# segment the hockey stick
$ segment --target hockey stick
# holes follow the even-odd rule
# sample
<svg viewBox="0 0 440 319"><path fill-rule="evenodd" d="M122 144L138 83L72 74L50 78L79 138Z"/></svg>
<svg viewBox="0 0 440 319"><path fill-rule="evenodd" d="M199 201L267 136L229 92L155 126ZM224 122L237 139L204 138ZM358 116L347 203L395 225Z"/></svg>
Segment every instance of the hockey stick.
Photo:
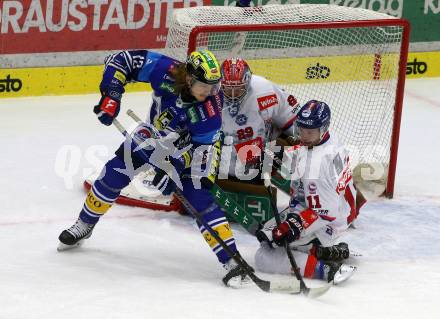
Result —
<svg viewBox="0 0 440 319"><path fill-rule="evenodd" d="M196 211L192 205L188 202L179 189L176 189L176 195L185 207L196 219L199 223L203 225L214 239L219 243L229 256L235 260L240 267L240 269L246 273L260 289L266 292L275 292L273 291L292 293L299 293L300 290L297 282L280 282L268 281L261 279L257 276L255 274L253 270L247 263L238 253L234 253L229 247L210 226L203 219L200 213ZM124 136L128 136L129 134L117 119L113 119L113 124ZM142 152L141 150L141 154L144 155Z"/></svg>
<svg viewBox="0 0 440 319"><path fill-rule="evenodd" d="M217 203L224 210L228 217L232 218L234 220L244 227L250 234L254 235L259 227L259 223L252 215L244 210L240 205L230 198L224 199L226 195L224 190L217 183L212 190L211 193L215 196ZM139 116L129 108L126 113L130 117L139 124L143 123ZM264 186L261 186L264 190L265 192Z"/></svg>
<svg viewBox="0 0 440 319"><path fill-rule="evenodd" d="M307 296L313 297L317 297L327 292L331 288L331 283L317 288L311 288L307 287L301 274L294 257L292 251L289 247L287 240L284 240L284 246L289 260L296 278L300 283L300 291ZM281 219L277 207L275 200L272 194L270 174L264 173L264 183L270 198L270 201L273 209L273 213L278 227L281 223Z"/></svg>
<svg viewBox="0 0 440 319"><path fill-rule="evenodd" d="M211 227L205 222L200 214L186 199L183 195L180 189L176 188L176 196L181 202L184 207L195 217L198 222L204 226L207 231L211 234L227 253L230 257L234 259L240 267L254 282L259 288L266 292L273 291L290 291L294 293L302 292L306 295L312 297L318 297L328 291L331 286L330 285L316 288L308 288L305 283L300 273L293 255L286 241L286 251L295 273L296 277L300 284L300 291L297 290L297 282L295 286L284 283L278 282L277 283L263 280L256 276L252 268L247 263L238 253L234 253ZM269 194L270 201L272 206L277 225L281 224L279 213L273 198L269 175L269 178L264 178L264 184ZM126 113L139 124L143 121L130 109ZM128 133L115 118L114 123L124 136ZM267 150L273 154L273 158L275 157L272 151Z"/></svg>
<svg viewBox="0 0 440 319"><path fill-rule="evenodd" d="M266 292L277 292L299 293L300 291L298 283L294 282L290 283L282 282L267 281L260 278L254 273L254 271L242 257L239 253L234 253L230 248L220 237L203 219L199 212L196 211L192 205L188 202L179 189L176 190L176 195L186 209L195 217L197 221L205 227L210 234L222 247L226 252L239 266L241 270L245 272L260 289Z"/></svg>
<svg viewBox="0 0 440 319"><path fill-rule="evenodd" d="M129 109L128 109L126 113L129 116L139 124L142 124L143 122L140 118L133 110Z"/></svg>

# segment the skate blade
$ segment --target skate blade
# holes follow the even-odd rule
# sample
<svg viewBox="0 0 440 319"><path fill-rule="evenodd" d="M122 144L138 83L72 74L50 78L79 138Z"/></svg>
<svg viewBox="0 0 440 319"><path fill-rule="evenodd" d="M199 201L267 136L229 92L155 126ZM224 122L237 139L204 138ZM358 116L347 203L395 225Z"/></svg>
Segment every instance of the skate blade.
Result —
<svg viewBox="0 0 440 319"><path fill-rule="evenodd" d="M334 278L333 281L333 285L337 285L341 284L345 282L352 277L357 269L357 267L349 265L342 265L345 266L344 269L341 270L341 269L336 273Z"/></svg>
<svg viewBox="0 0 440 319"><path fill-rule="evenodd" d="M73 245L67 245L63 243L60 242L57 248L57 251L60 252L73 249L82 246L83 242L83 240L82 240L77 243Z"/></svg>
<svg viewBox="0 0 440 319"><path fill-rule="evenodd" d="M237 276L232 278L227 282L226 286L230 288L236 289L245 288L252 286L256 285L255 284L251 279L250 277L246 276L244 279L239 276Z"/></svg>

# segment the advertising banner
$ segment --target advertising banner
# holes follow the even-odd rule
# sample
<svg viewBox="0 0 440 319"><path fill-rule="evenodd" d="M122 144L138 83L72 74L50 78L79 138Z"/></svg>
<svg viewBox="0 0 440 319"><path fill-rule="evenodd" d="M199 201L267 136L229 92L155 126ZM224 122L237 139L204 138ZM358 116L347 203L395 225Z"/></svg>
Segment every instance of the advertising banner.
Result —
<svg viewBox="0 0 440 319"><path fill-rule="evenodd" d="M98 93L98 89L102 76L103 66L95 66L65 67L10 69L0 69L0 99L5 98L29 96ZM374 72L374 56L364 56L358 57L342 56L340 57L323 57L318 60L311 58L297 58L289 63L290 67L294 66L290 80L294 83L300 84L347 81L353 80L359 81L375 79ZM406 72L407 78L440 77L440 52L417 52L409 54ZM352 58L361 59L365 72L353 73L346 73L340 65L346 65ZM249 60L252 70L257 74L263 72L265 68L270 68L271 64L263 60ZM127 92L151 90L150 84L142 83L126 85ZM382 56L382 68L389 68L393 57ZM282 79L275 77L270 80L282 83ZM288 61L274 60L278 63L287 63Z"/></svg>
<svg viewBox="0 0 440 319"><path fill-rule="evenodd" d="M0 69L0 98L7 98L31 96L81 94L94 93L99 94L99 84L102 78L103 66L75 66L73 67L53 67L14 69ZM151 91L151 86L145 83L139 82L127 86L127 92L147 91Z"/></svg>
<svg viewBox="0 0 440 319"><path fill-rule="evenodd" d="M0 0L0 98L9 97L55 94L79 94L95 92L102 74L102 64L105 56L112 51L137 48L158 49L164 48L169 25L173 10L177 8L207 5L235 6L235 0ZM393 16L410 20L412 29L411 36L412 48L422 45L423 49L412 50L408 58L407 77L411 78L440 76L440 51L437 51L440 43L440 0L254 0L254 5L289 3L294 4L329 4L368 9L382 12ZM297 58L295 64L298 83L308 83L312 81L343 81L344 74L340 71L346 57L329 57L316 60L308 58ZM358 73L350 75L350 79L368 80L371 75L372 56L361 56L367 73ZM263 60L252 64L254 71L267 67ZM132 91L145 90L146 86L132 86ZM382 59L383 66L387 66L387 56ZM437 49L430 46L437 43Z"/></svg>
<svg viewBox="0 0 440 319"><path fill-rule="evenodd" d="M211 0L19 0L1 0L0 5L0 54L63 52L113 50L132 48L164 48L169 24L173 9L194 6L211 5Z"/></svg>
<svg viewBox="0 0 440 319"><path fill-rule="evenodd" d="M253 0L254 5L273 4L327 4L366 9L388 14L395 17L404 18L410 21L412 29L410 42L423 42L440 41L440 0ZM235 4L235 0L212 0L213 5L231 5Z"/></svg>
<svg viewBox="0 0 440 319"><path fill-rule="evenodd" d="M157 49L165 46L168 27L173 10L177 8L207 5L235 5L235 0L1 0L0 5L0 54L19 54L90 51L107 51L111 50L143 48ZM412 24L411 43L440 41L440 0L268 0L254 0L253 5L288 3L299 4L327 4L368 9L408 19Z"/></svg>

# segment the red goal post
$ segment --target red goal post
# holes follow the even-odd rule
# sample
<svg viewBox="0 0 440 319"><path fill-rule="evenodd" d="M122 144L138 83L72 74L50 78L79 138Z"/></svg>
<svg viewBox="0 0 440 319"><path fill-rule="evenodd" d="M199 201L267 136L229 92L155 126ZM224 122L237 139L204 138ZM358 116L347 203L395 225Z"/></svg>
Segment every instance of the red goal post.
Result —
<svg viewBox="0 0 440 319"><path fill-rule="evenodd" d="M298 98L301 104L311 99L323 100L329 104L332 110L332 129L350 150L356 183L364 190L393 197L408 48L410 27L406 20L367 10L327 5L270 5L261 7L246 8L224 7L198 7L175 10L167 38L166 53L183 61L189 52L198 49L210 49L222 62L226 57L241 56L249 62L253 73L264 76Z"/></svg>

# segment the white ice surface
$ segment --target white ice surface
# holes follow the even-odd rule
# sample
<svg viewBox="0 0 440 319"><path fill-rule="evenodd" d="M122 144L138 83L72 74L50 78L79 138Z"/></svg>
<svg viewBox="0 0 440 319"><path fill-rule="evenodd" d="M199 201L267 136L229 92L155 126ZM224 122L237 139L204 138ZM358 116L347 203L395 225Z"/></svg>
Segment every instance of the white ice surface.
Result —
<svg viewBox="0 0 440 319"><path fill-rule="evenodd" d="M0 99L0 319L60 318L64 319L101 318L241 318L407 318L440 318L440 309L436 303L440 296L440 171L439 167L440 79L407 80L397 171L395 198L391 200L380 199L367 204L362 211L355 230L350 230L346 237L353 249L363 254L356 262L359 268L354 277L343 286L335 287L317 301L300 296L266 294L253 286L239 291L223 287L220 281L223 271L197 230L192 219L173 213L162 213L116 205L97 226L91 239L80 249L62 253L56 251L60 231L74 222L84 200L82 179L108 158L122 139L115 128L100 126L90 108L98 99L98 95L9 99ZM251 265L258 243L238 227L234 227L239 249ZM143 117L146 113L148 94L127 94L123 103L126 110L130 106ZM72 178L63 179L59 174L70 170ZM68 163L64 161L63 150L70 150ZM124 116L120 116L127 126L131 121Z"/></svg>

